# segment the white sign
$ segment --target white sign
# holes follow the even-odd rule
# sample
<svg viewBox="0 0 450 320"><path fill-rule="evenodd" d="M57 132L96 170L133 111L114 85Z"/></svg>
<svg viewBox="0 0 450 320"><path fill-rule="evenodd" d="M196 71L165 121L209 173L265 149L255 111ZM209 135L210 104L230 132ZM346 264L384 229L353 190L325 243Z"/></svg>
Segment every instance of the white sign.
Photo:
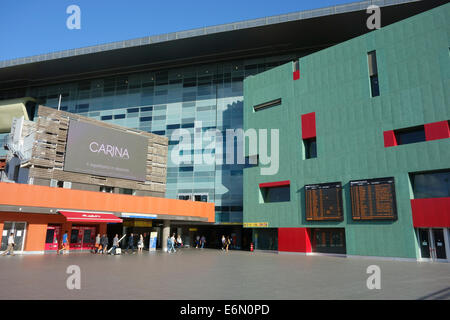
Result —
<svg viewBox="0 0 450 320"><path fill-rule="evenodd" d="M3 230L2 236L7 236L7 230Z"/></svg>
<svg viewBox="0 0 450 320"><path fill-rule="evenodd" d="M22 231L18 230L16 234L17 237L20 237L22 235Z"/></svg>
<svg viewBox="0 0 450 320"><path fill-rule="evenodd" d="M149 251L156 251L157 234L157 232L151 232L150 237L149 247Z"/></svg>

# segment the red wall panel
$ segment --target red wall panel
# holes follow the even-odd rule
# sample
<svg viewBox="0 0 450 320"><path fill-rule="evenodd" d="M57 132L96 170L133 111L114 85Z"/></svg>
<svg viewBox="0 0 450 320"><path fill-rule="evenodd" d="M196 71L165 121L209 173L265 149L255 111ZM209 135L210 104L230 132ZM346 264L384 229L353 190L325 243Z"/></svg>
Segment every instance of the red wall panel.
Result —
<svg viewBox="0 0 450 320"><path fill-rule="evenodd" d="M450 196L445 198L438 198L416 199L411 200L411 204L413 219L413 223L414 227L450 227Z"/></svg>
<svg viewBox="0 0 450 320"><path fill-rule="evenodd" d="M293 72L293 80L297 80L300 79L300 70L297 70Z"/></svg>
<svg viewBox="0 0 450 320"><path fill-rule="evenodd" d="M450 138L450 134L449 123L448 121L439 121L441 122L437 122L426 124L424 125L425 131L425 136L427 141L441 139Z"/></svg>
<svg viewBox="0 0 450 320"><path fill-rule="evenodd" d="M301 117L302 135L302 139L316 138L316 125L315 112L311 112L313 113L303 114Z"/></svg>
<svg viewBox="0 0 450 320"><path fill-rule="evenodd" d="M397 146L397 143L395 135L393 130L389 130L391 131L384 131L383 136L384 134L384 146L387 147Z"/></svg>
<svg viewBox="0 0 450 320"><path fill-rule="evenodd" d="M307 228L278 228L278 250L286 252L311 252L310 230Z"/></svg>

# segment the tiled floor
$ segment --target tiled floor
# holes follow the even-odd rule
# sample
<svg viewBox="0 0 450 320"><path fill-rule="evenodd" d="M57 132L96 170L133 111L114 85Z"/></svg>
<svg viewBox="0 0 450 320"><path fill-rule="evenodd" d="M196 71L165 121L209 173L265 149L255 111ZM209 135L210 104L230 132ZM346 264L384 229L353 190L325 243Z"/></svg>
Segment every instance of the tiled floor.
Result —
<svg viewBox="0 0 450 320"><path fill-rule="evenodd" d="M201 249L185 249L173 254L159 252L117 256L104 256L85 253L73 253L61 256L53 255L21 255L0 257L0 299L195 299L217 299L222 300L247 299L450 299L450 263L440 263L392 261L322 256L305 256L293 254L255 253L239 251L231 251L227 254L219 250ZM66 284L69 275L66 271L69 265L78 265L81 271L81 290L68 290ZM378 265L381 270L381 289L368 290L366 283L369 276L366 272L369 265Z"/></svg>

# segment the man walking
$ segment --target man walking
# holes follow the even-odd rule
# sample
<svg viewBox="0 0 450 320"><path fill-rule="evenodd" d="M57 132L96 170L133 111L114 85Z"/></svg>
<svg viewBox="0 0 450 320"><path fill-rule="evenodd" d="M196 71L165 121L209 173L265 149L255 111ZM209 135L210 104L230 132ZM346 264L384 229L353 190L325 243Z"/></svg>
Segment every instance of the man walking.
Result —
<svg viewBox="0 0 450 320"><path fill-rule="evenodd" d="M105 254L107 253L107 248L109 244L109 240L106 234L105 233L101 239L102 253Z"/></svg>
<svg viewBox="0 0 450 320"><path fill-rule="evenodd" d="M14 242L14 234L15 233L11 232L9 237L8 238L7 248L2 255L3 256L7 254L8 253L13 256L15 255L14 252L14 247L15 243Z"/></svg>
<svg viewBox="0 0 450 320"><path fill-rule="evenodd" d="M119 246L119 240L118 235L117 233L113 239L113 245L110 253L111 255L115 255L116 251L116 250Z"/></svg>
<svg viewBox="0 0 450 320"><path fill-rule="evenodd" d="M129 238L128 239L128 243L127 252L129 252L130 247L133 254L134 252L134 238L133 233L131 233Z"/></svg>
<svg viewBox="0 0 450 320"><path fill-rule="evenodd" d="M62 250L63 254L65 254L68 248L68 234L66 230L63 236L62 243L62 247L59 251L58 249L58 253L59 255Z"/></svg>

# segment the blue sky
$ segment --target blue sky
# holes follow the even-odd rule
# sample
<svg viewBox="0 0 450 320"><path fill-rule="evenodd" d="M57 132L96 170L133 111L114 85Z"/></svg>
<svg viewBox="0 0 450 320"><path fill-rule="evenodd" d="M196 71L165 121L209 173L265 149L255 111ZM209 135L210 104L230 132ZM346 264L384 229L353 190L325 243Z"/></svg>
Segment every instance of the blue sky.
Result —
<svg viewBox="0 0 450 320"><path fill-rule="evenodd" d="M298 11L320 8L355 1L349 0L281 0L277 1L257 0L193 0L189 1L171 0L160 1L150 0L130 0L124 1L104 0L0 0L0 60L5 60L64 50L141 37L233 22ZM66 8L73 3L81 8L81 30L69 30L66 26L66 21L69 16L66 12Z"/></svg>

